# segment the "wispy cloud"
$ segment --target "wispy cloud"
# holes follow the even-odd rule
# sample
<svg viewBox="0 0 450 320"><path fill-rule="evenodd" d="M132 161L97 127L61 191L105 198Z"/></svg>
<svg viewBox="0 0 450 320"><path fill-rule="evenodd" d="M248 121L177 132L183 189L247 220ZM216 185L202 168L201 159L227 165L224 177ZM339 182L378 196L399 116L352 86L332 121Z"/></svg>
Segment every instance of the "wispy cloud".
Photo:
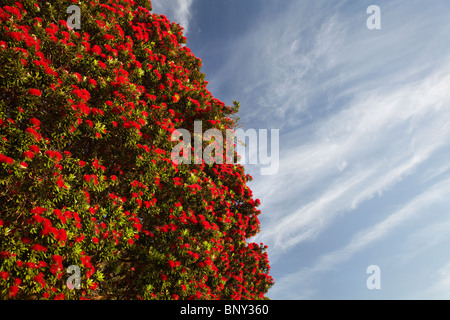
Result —
<svg viewBox="0 0 450 320"><path fill-rule="evenodd" d="M421 291L422 300L424 295L429 299L443 299L447 300L450 299L450 260L433 274L434 281L431 285L422 292Z"/></svg>
<svg viewBox="0 0 450 320"><path fill-rule="evenodd" d="M315 238L341 214L353 210L366 201L388 190L412 174L442 148L449 147L450 127L446 120L450 118L450 93L447 88L450 78L450 60L447 55L437 54L432 50L441 48L441 26L432 25L424 16L393 16L400 6L389 5L384 18L389 21L381 33L370 31L365 27L365 8L361 7L359 16L353 9L349 12L341 11L338 5L327 5L323 2L301 2L288 8L284 15L272 17L241 38L233 48L238 48L219 74L224 82L237 75L238 83L243 85L245 96L242 103L246 120L253 116L269 127L280 127L280 171L274 176L256 177L253 187L257 196L263 199L263 208L270 228L265 228L257 239L269 243L278 254L304 241ZM298 23L299 16L306 18L306 11L311 18ZM411 51L428 53L412 56ZM245 111L245 104L254 109ZM450 30L448 22L443 28ZM436 18L441 21L441 14ZM277 210L282 205L284 210Z"/></svg>
<svg viewBox="0 0 450 320"><path fill-rule="evenodd" d="M319 274L333 269L339 264L349 260L354 255L378 241L389 235L392 235L393 231L401 226L410 219L416 216L423 210L437 202L446 200L447 196L450 191L450 178L433 186L427 191L417 196L407 203L401 208L388 216L383 220L372 227L360 231L351 239L347 245L331 252L322 255L314 265L284 276L277 281L277 286L270 292L281 298L295 299L306 298L313 298L315 291L313 290L315 277ZM445 269L445 279L438 282L437 287L432 287L433 290L441 289L445 285L447 289L450 285L450 270L447 266ZM285 292L289 295L284 296Z"/></svg>
<svg viewBox="0 0 450 320"><path fill-rule="evenodd" d="M228 83L233 83L246 96L241 99L243 109L247 108L246 119L258 118L259 122L270 119L272 125L276 122L277 128L282 128L287 124L294 125L298 124L301 116L316 95L319 82L324 90L326 85L320 76L335 65L335 53L340 51L346 38L346 23L341 23L343 19L336 13L330 13L330 18L323 22L323 8L314 1L302 1L295 4L287 3L286 10L276 15L270 12L265 16L261 16L250 31L233 39L233 43L225 46L230 52L227 59L217 73L217 77L211 80L211 84L215 87ZM289 116L293 113L298 115L297 119Z"/></svg>
<svg viewBox="0 0 450 320"><path fill-rule="evenodd" d="M401 251L395 258L397 266L402 267L411 263L414 263L415 259L425 253L440 245L450 241L450 217L442 216L436 217L436 212L434 215L429 213L428 216L430 223L414 231L411 231L409 235L405 239L402 246ZM432 223L436 218L437 222Z"/></svg>
<svg viewBox="0 0 450 320"><path fill-rule="evenodd" d="M172 22L179 23L184 29L185 36L189 30L190 19L192 14L191 9L194 0L152 0L153 11L159 14L166 15Z"/></svg>
<svg viewBox="0 0 450 320"><path fill-rule="evenodd" d="M281 129L301 126L323 115L344 100L352 97L354 93L401 84L418 79L434 65L438 64L442 59L438 49L442 49L442 36L449 31L448 24L441 25L446 14L439 11L437 15L428 7L418 14L413 10L418 1L407 3L383 3L382 8L384 28L378 31L368 30L365 23L367 16L364 5L343 1L338 3L325 1L296 1L287 3L285 11L275 14L269 12L259 18L252 29L232 40L225 48L229 48L229 56L210 83L216 87L224 83L233 83L243 94L240 100L247 120L251 116L261 122L275 124ZM430 23L429 15L435 18L435 23ZM440 10L437 4L434 11Z"/></svg>
<svg viewBox="0 0 450 320"><path fill-rule="evenodd" d="M276 199L281 202L298 194L307 193L316 188L315 195L305 202L298 198L298 208L287 214L280 213L269 229L263 232L261 239L274 245L276 250L287 249L300 242L315 236L335 218L337 214L354 209L361 203L381 193L411 174L435 152L444 146L448 146L450 138L450 126L447 121L450 117L450 93L447 89L450 78L450 66L444 66L442 70L431 75L419 83L391 91L382 90L377 94L360 96L345 109L315 126L315 136L310 143L293 148L285 153L280 166L280 175L264 178L264 183L273 188L286 190ZM262 186L262 199L272 199L264 194Z"/></svg>

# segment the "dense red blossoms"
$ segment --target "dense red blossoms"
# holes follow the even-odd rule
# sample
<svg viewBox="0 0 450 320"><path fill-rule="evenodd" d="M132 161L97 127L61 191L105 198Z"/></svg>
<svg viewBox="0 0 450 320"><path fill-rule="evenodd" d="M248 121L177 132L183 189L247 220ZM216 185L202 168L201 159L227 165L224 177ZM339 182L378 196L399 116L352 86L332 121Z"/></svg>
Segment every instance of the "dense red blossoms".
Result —
<svg viewBox="0 0 450 320"><path fill-rule="evenodd" d="M205 131L213 128L223 132L236 126L233 116L239 111L238 103L228 106L212 96L201 70L202 63L187 46L182 27L151 11L151 2L146 0L120 0L60 1L2 0L0 6L0 299L263 299L273 283L265 244L250 242L260 229L258 204L247 184L252 178L241 165L196 163L193 153L191 165L171 162L171 151L177 142L170 139L175 130L187 129L194 137L194 121L201 120ZM78 5L82 13L82 29L72 29L67 26L66 11L70 2ZM80 279L80 290L67 286L68 267L75 267Z"/></svg>

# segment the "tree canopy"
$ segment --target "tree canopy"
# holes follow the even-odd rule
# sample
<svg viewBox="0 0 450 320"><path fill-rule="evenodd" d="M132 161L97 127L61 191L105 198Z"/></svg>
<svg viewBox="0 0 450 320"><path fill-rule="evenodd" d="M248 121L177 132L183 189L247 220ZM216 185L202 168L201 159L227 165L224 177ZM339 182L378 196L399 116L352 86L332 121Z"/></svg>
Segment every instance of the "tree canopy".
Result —
<svg viewBox="0 0 450 320"><path fill-rule="evenodd" d="M252 179L241 165L224 163L176 164L171 159L171 151L177 142L170 139L175 129L182 128L193 132L194 121L202 120L203 130L214 128L224 131L235 127L238 102L229 107L208 92L204 74L200 71L202 63L187 47L182 27L151 11L151 1L122 0L60 1L2 0L0 10L0 297L6 299L262 299L273 284L265 244L248 242L260 229L258 204L246 182ZM74 29L67 25L69 4L78 5L81 13L81 29ZM80 289L70 288L67 270L72 265L79 269Z"/></svg>

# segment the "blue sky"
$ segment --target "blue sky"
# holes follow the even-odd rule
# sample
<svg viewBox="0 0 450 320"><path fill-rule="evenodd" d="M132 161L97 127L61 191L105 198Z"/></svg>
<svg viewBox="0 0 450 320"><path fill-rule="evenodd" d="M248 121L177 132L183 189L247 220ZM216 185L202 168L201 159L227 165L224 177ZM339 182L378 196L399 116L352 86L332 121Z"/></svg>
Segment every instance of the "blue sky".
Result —
<svg viewBox="0 0 450 320"><path fill-rule="evenodd" d="M446 0L371 1L279 0L154 0L154 10L185 27L188 47L204 62L202 68L214 96L228 104L235 100L241 103L240 117L246 129L279 129L279 172L273 175L261 175L258 165L247 165L246 170L255 178L250 184L256 198L261 199L261 233L251 241L267 243L275 285L267 295L272 299L450 299L450 117L450 2ZM372 4L381 8L381 29L369 30L365 24L369 16L365 11ZM369 290L366 285L368 265L379 265L381 288Z"/></svg>

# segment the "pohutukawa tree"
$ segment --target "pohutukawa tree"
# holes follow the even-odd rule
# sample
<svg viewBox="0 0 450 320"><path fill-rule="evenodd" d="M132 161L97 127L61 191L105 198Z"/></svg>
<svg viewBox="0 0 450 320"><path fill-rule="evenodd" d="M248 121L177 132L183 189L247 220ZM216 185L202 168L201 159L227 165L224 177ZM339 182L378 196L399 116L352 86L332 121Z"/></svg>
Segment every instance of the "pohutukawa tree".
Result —
<svg viewBox="0 0 450 320"><path fill-rule="evenodd" d="M116 0L67 1L1 0L0 12L0 299L262 299L273 284L265 245L248 242L259 230L259 203L246 184L251 178L240 165L221 163L176 164L171 159L171 151L178 142L171 139L172 132L179 127L193 131L194 120L203 120L203 131L215 127L223 132L236 126L237 102L230 107L212 96L201 72L201 61L185 46L186 40L179 25L171 22L164 16L152 13L150 1ZM81 29L73 29L67 25L67 6L77 4L81 10ZM79 267L80 289L68 288L68 266Z"/></svg>

